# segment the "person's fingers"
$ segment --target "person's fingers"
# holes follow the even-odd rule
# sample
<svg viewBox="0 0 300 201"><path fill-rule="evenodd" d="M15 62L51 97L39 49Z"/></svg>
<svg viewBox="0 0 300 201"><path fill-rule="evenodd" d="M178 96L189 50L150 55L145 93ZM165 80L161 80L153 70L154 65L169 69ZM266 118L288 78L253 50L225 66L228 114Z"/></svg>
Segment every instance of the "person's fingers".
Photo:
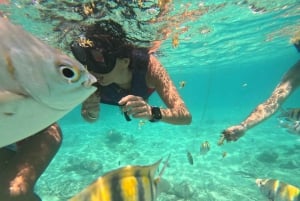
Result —
<svg viewBox="0 0 300 201"><path fill-rule="evenodd" d="M118 103L118 104L122 106L123 105L127 104L127 102L131 101L136 100L138 96L130 95L128 95L122 98L121 99Z"/></svg>
<svg viewBox="0 0 300 201"><path fill-rule="evenodd" d="M89 112L86 110L82 110L81 114L84 119L89 122L95 122L98 118L98 113L94 112Z"/></svg>
<svg viewBox="0 0 300 201"><path fill-rule="evenodd" d="M144 101L142 97L132 95L128 95L124 97L117 103L121 106L125 106L132 102L140 101Z"/></svg>
<svg viewBox="0 0 300 201"><path fill-rule="evenodd" d="M224 134L222 134L217 144L220 146L224 144L225 139L226 139ZM223 130L223 132L224 132L224 131Z"/></svg>

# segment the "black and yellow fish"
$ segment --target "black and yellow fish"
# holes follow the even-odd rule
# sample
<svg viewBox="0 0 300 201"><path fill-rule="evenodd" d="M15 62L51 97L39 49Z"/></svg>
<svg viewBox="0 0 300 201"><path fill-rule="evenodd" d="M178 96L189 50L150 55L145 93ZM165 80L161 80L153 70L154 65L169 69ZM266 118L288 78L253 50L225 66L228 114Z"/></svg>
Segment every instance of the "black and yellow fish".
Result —
<svg viewBox="0 0 300 201"><path fill-rule="evenodd" d="M179 43L179 34L177 33L173 35L172 40L172 44L173 48L174 48L178 47Z"/></svg>
<svg viewBox="0 0 300 201"><path fill-rule="evenodd" d="M285 121L281 120L280 119L279 124L281 127L286 129L286 131L292 134L300 135L300 121Z"/></svg>
<svg viewBox="0 0 300 201"><path fill-rule="evenodd" d="M180 89L185 87L186 85L186 81L180 81L179 83L179 87Z"/></svg>
<svg viewBox="0 0 300 201"><path fill-rule="evenodd" d="M165 163L163 168L157 178L154 178L157 169L162 160L162 159L151 165L147 166L126 166L112 171L107 173L100 177L93 183L68 201L154 201L159 193L159 186L162 181L161 177L168 163L170 155Z"/></svg>
<svg viewBox="0 0 300 201"><path fill-rule="evenodd" d="M282 109L282 111L280 115L277 117L281 118L285 118L286 120L293 121L300 121L300 108L289 108L287 109Z"/></svg>
<svg viewBox="0 0 300 201"><path fill-rule="evenodd" d="M203 155L207 153L210 149L210 145L208 141L206 141L202 143L200 147L200 154Z"/></svg>
<svg viewBox="0 0 300 201"><path fill-rule="evenodd" d="M269 201L295 201L300 201L300 189L297 187L280 181L275 179L256 179L256 183L257 185L260 189L263 194L267 197Z"/></svg>

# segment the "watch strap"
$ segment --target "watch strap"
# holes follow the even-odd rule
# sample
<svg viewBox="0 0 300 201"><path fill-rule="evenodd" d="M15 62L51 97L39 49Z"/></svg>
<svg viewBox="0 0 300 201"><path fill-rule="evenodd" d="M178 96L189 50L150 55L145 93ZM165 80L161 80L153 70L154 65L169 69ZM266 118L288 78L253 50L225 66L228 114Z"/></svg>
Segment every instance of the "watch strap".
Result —
<svg viewBox="0 0 300 201"><path fill-rule="evenodd" d="M161 111L159 107L152 107L151 105L151 112L152 118L148 121L153 122L157 122L161 120L162 118L162 116Z"/></svg>

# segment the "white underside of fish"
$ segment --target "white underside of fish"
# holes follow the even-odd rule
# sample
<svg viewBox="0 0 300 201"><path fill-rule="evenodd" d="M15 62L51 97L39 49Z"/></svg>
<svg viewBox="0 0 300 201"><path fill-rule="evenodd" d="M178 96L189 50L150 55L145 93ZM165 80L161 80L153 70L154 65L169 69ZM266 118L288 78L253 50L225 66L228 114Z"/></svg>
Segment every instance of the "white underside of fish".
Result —
<svg viewBox="0 0 300 201"><path fill-rule="evenodd" d="M52 108L47 107L39 102L37 102L31 97L27 97L16 95L14 100L11 100L5 103L2 102L0 105L0 131L1 135L0 142L0 147L2 147L25 138L36 133L64 116L70 110L55 110ZM0 98L2 93L0 91Z"/></svg>

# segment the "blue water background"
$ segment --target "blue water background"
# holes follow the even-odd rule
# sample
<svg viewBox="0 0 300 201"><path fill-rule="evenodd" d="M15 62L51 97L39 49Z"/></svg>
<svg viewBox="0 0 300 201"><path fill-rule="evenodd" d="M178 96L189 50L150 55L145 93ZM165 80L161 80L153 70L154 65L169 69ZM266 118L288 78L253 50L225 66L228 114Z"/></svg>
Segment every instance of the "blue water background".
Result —
<svg viewBox="0 0 300 201"><path fill-rule="evenodd" d="M298 61L300 55L290 43L290 39L299 26L299 1L278 1L279 6L271 3L266 13L254 13L247 6L228 5L219 11L213 12L181 26L190 26L190 32L180 35L180 45L173 49L170 38L162 44L158 57L169 73L179 92L193 116L193 123L188 126L177 126L161 123L152 124L147 122L142 126L138 120L126 122L119 108L101 104L100 120L93 124L85 123L80 115L80 105L59 121L64 134L64 140L60 150L37 184L36 190L45 201L65 200L75 194L103 173L127 164L150 164L171 153L170 164L164 176L174 186L184 183L189 185L197 195L189 200L208 200L229 201L265 200L254 183L256 177L276 178L300 186L300 137L290 134L280 127L275 115L247 132L247 134L237 142L226 144L220 147L216 144L223 129L240 122L260 103L268 97L285 72ZM24 28L51 44L54 37L49 32L49 24L32 22L25 17L26 10L13 8L10 12L14 21L24 25ZM107 134L112 131L122 133L126 139L135 139L131 145L128 141L111 145L107 140ZM282 107L299 107L300 91L295 91ZM204 157L199 154L200 144L206 140L210 141L211 149ZM164 106L158 95L154 94L149 101L150 105ZM275 159L258 160L263 153L278 154ZM195 164L191 167L186 158L187 149L194 157ZM211 32L207 34L199 34L199 28L207 25ZM187 82L184 88L178 88L181 81ZM101 164L101 169L86 167ZM163 195L160 200L174 200ZM222 1L207 1L207 5ZM223 152L228 154L222 159ZM291 168L289 164L296 166Z"/></svg>

